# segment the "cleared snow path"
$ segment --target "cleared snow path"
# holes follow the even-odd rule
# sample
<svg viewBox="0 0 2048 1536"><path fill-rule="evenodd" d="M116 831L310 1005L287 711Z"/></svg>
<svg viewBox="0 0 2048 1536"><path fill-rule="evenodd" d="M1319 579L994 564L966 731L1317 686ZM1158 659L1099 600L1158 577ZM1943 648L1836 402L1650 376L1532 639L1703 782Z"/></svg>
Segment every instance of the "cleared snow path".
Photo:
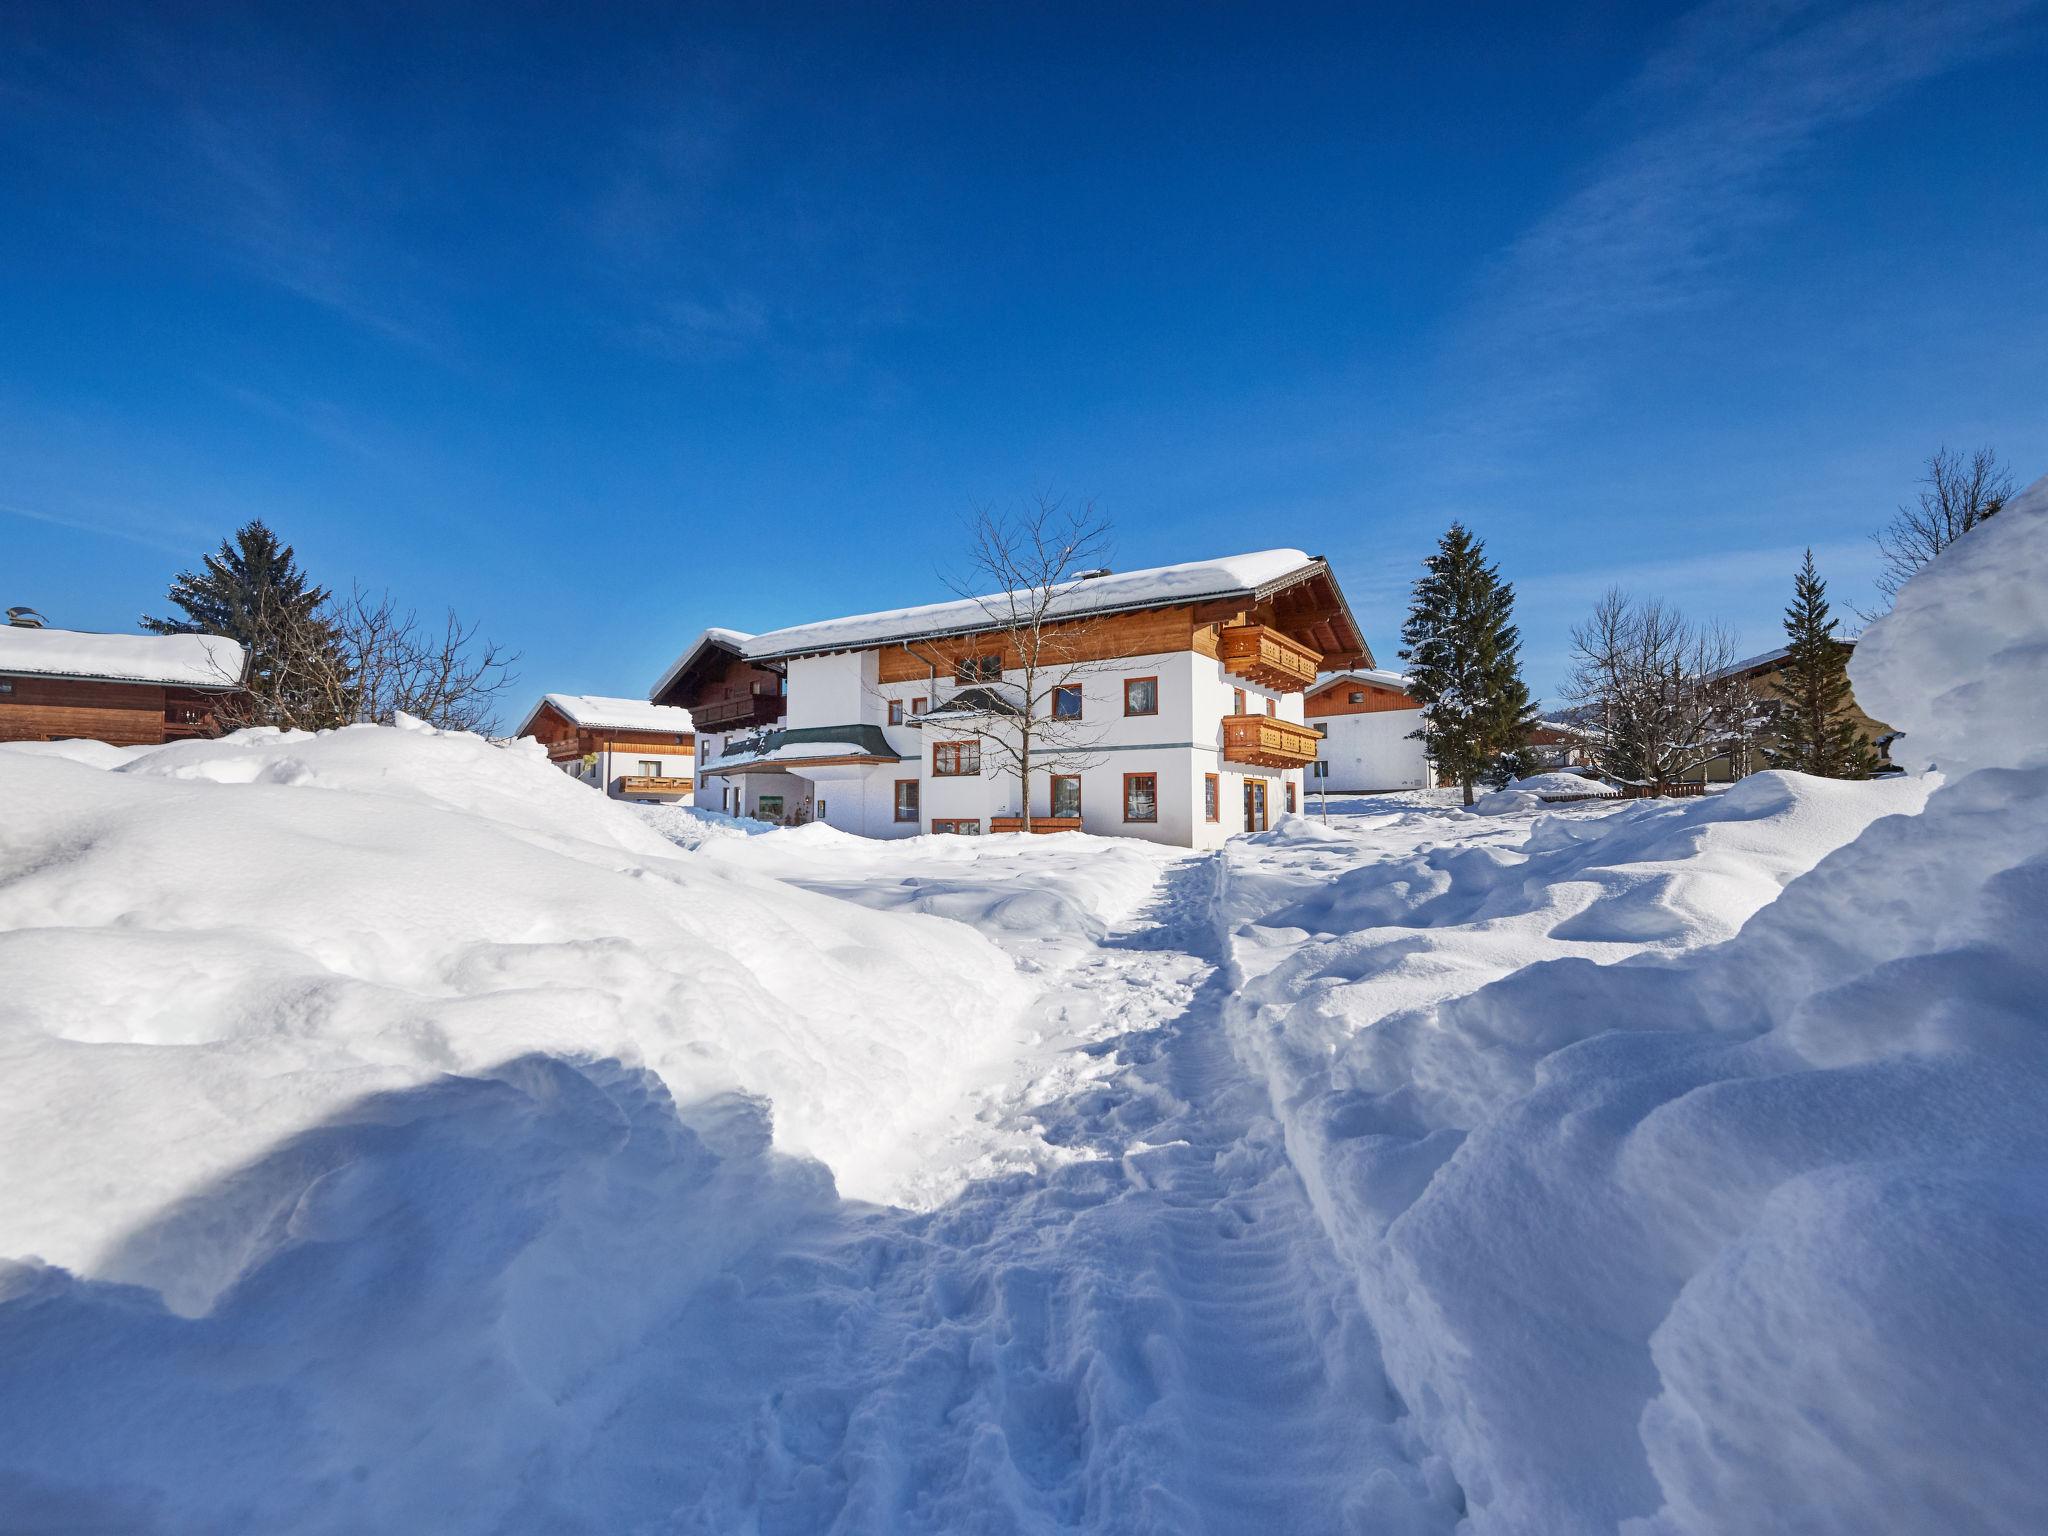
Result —
<svg viewBox="0 0 2048 1536"><path fill-rule="evenodd" d="M849 1207L745 1272L725 1327L686 1331L777 1345L772 1358L723 1361L739 1394L769 1378L790 1381L705 1474L704 1529L748 1513L764 1530L904 1531L1416 1532L1448 1529L1457 1517L1455 1489L1429 1487L1385 1380L1375 1340L1289 1165L1262 1089L1235 1059L1221 1019L1228 978L1217 962L1213 858L1171 865L1151 905L1070 971L1039 1006L1044 1029L1107 1070L1023 1111L1075 1158L1050 1171L974 1182L941 1209L919 1214ZM765 1327L759 1307L784 1314Z"/></svg>

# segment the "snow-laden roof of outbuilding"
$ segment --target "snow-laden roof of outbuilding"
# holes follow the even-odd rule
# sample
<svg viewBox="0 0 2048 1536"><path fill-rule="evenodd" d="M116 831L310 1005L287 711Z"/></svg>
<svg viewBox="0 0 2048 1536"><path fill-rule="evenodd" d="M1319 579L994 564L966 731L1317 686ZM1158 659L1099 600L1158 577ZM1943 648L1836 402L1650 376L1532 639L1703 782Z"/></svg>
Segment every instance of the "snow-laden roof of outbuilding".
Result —
<svg viewBox="0 0 2048 1536"><path fill-rule="evenodd" d="M1361 668L1321 674L1308 693L1313 694L1343 682L1352 682L1404 692L1409 688L1406 675L1380 669Z"/></svg>
<svg viewBox="0 0 2048 1536"><path fill-rule="evenodd" d="M1052 600L1051 614L1065 618L1105 614L1239 596L1255 597L1324 571L1324 562L1297 549L1272 549L1214 559L1073 579ZM831 619L758 634L747 642L743 653L752 660L767 660L984 631L1002 626L1008 617L1010 593L1003 593Z"/></svg>
<svg viewBox="0 0 2048 1536"><path fill-rule="evenodd" d="M229 638L202 634L164 635L98 633L13 625L0 626L0 674L144 683L207 689L230 689L241 685L247 661L242 647Z"/></svg>
<svg viewBox="0 0 2048 1536"><path fill-rule="evenodd" d="M648 692L648 699L658 698L706 649L715 646L738 654L753 636L735 629L713 626L701 631L663 672Z"/></svg>
<svg viewBox="0 0 2048 1536"><path fill-rule="evenodd" d="M679 707L655 705L639 699L548 693L536 704L514 734L521 734L528 728L543 707L552 707L577 726L590 729L606 729L680 734L692 732L693 726L689 712Z"/></svg>
<svg viewBox="0 0 2048 1536"><path fill-rule="evenodd" d="M808 765L901 761L878 725L860 723L834 726L773 729L727 742L715 760L699 763L700 771L708 775Z"/></svg>
<svg viewBox="0 0 2048 1536"><path fill-rule="evenodd" d="M1789 646L1782 646L1735 662L1710 674L1711 681L1741 675L1765 669L1785 660L1789 653ZM1856 644L1856 638L1837 636L1836 643L1852 651Z"/></svg>

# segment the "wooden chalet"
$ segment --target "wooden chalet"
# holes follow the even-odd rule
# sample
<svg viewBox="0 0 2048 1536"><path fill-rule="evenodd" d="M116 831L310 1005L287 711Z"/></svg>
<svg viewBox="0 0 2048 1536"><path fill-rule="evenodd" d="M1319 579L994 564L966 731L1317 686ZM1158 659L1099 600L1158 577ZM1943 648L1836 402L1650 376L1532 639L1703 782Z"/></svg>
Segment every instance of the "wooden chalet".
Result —
<svg viewBox="0 0 2048 1536"><path fill-rule="evenodd" d="M514 735L538 740L556 765L614 798L656 802L677 801L691 796L695 783L695 734L689 712L640 700L550 693L535 705Z"/></svg>
<svg viewBox="0 0 2048 1536"><path fill-rule="evenodd" d="M220 636L116 634L52 629L28 609L13 609L0 630L0 741L89 739L119 746L155 744L195 737L212 737L232 728L232 702L242 693L248 659L241 645Z"/></svg>

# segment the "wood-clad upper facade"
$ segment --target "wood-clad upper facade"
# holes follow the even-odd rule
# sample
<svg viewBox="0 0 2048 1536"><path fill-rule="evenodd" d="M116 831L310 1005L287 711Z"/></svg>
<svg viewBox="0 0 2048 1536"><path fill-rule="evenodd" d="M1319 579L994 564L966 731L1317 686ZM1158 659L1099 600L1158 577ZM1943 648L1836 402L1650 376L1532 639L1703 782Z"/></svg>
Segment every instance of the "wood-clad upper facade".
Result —
<svg viewBox="0 0 2048 1536"><path fill-rule="evenodd" d="M210 737L232 728L235 701L240 697L247 658L241 647L221 637L194 635L124 635L62 630L20 620L0 627L0 741L95 740L118 746L150 745L194 737Z"/></svg>

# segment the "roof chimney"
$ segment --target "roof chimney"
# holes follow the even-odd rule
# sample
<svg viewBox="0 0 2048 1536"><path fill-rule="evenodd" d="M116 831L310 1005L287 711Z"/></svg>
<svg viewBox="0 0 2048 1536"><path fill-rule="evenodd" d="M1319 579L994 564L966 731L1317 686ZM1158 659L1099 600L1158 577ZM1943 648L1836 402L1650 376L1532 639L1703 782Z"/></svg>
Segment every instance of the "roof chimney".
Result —
<svg viewBox="0 0 2048 1536"><path fill-rule="evenodd" d="M46 627L46 621L40 613L28 606L14 606L6 610L7 626L38 629Z"/></svg>

